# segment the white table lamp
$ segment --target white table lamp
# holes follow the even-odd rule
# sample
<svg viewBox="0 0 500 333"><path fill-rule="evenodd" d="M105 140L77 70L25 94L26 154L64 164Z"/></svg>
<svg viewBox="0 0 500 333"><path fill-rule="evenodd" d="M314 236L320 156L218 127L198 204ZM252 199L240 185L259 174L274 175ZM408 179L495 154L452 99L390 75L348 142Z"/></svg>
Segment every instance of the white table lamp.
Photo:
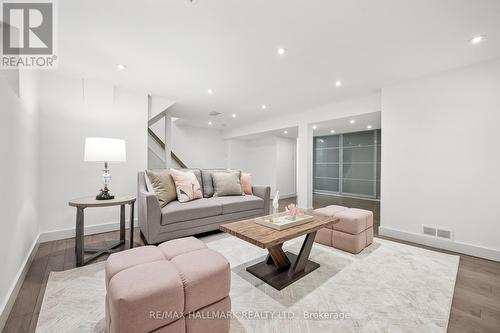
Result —
<svg viewBox="0 0 500 333"><path fill-rule="evenodd" d="M85 143L84 162L104 162L104 168L102 176L104 187L96 197L97 200L105 200L114 199L114 196L109 193L108 185L111 178L108 167L108 162L126 162L126 145L124 140L119 139L90 137L85 139Z"/></svg>

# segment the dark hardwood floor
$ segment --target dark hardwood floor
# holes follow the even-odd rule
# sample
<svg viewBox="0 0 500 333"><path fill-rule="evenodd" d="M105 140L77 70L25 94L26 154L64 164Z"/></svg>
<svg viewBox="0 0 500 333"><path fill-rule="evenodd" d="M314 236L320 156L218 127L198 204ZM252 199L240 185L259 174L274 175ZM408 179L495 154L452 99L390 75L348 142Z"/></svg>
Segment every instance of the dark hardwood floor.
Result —
<svg viewBox="0 0 500 333"><path fill-rule="evenodd" d="M487 332L496 333L500 332L500 263L460 254L460 262L449 323L448 332ZM60 271L75 268L74 238L42 243L28 272L9 317L3 332L7 333L28 332L35 332L36 325L48 277L51 271ZM334 204L366 209L373 211L374 215L375 232L378 233L380 206L378 201L322 195L315 195L313 205L316 208ZM119 233L116 231L84 237L86 246L100 246L113 241L119 238ZM295 202L295 198L280 200L281 210L287 204ZM135 246L143 245L137 229L135 229ZM446 253L452 253L406 242L401 242ZM105 261L107 256L102 256L95 261Z"/></svg>

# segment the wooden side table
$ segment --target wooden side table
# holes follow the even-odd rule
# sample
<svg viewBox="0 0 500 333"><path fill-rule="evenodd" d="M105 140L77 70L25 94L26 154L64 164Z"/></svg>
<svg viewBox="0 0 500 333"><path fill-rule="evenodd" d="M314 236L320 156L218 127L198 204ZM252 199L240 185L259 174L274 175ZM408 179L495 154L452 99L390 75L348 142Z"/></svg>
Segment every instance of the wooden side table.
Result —
<svg viewBox="0 0 500 333"><path fill-rule="evenodd" d="M77 208L76 221L75 249L76 255L76 264L78 267L84 265L105 253L109 253L116 252L115 248L125 243L125 205L130 205L130 248L134 247L133 246L134 218L134 206L136 198L132 196L116 196L115 199L107 200L96 200L95 197L87 197L74 199L69 202L69 205ZM108 207L110 206L120 206L120 240L108 247L103 249L87 248L84 247L84 208L103 207ZM86 259L84 257L84 252L94 253L92 256Z"/></svg>

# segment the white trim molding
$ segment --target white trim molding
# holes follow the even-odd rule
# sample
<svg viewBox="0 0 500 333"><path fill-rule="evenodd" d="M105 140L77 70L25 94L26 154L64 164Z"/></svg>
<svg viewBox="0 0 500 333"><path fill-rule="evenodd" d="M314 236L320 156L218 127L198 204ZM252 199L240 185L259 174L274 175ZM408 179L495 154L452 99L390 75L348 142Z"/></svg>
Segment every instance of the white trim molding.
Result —
<svg viewBox="0 0 500 333"><path fill-rule="evenodd" d="M451 251L495 261L500 262L500 250L496 249L488 248L470 244L458 242L442 238L438 238L420 234L394 229L389 227L379 226L379 235L407 241Z"/></svg>
<svg viewBox="0 0 500 333"><path fill-rule="evenodd" d="M40 235L38 235L34 241L29 252L23 262L16 275L16 277L7 295L8 295L0 309L0 332L3 330L16 299L30 267L37 252L40 242Z"/></svg>
<svg viewBox="0 0 500 333"><path fill-rule="evenodd" d="M40 233L40 243L57 240L71 238L75 237L75 228L70 228L64 229L44 232ZM111 222L102 224L85 226L84 229L84 236L101 233L119 230L120 228L120 221ZM134 221L134 227L138 227L138 220L137 217ZM129 224L127 220L125 228L128 228Z"/></svg>

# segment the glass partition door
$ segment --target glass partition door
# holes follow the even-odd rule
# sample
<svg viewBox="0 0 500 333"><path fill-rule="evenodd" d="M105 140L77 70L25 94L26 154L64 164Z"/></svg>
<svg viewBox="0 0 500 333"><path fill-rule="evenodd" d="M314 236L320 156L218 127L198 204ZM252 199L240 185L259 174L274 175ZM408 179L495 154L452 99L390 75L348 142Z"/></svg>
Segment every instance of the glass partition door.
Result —
<svg viewBox="0 0 500 333"><path fill-rule="evenodd" d="M346 195L375 198L379 197L380 163L380 130L375 130L371 131L367 131L328 136L314 137L313 169L314 183L314 191L320 193L344 194Z"/></svg>

